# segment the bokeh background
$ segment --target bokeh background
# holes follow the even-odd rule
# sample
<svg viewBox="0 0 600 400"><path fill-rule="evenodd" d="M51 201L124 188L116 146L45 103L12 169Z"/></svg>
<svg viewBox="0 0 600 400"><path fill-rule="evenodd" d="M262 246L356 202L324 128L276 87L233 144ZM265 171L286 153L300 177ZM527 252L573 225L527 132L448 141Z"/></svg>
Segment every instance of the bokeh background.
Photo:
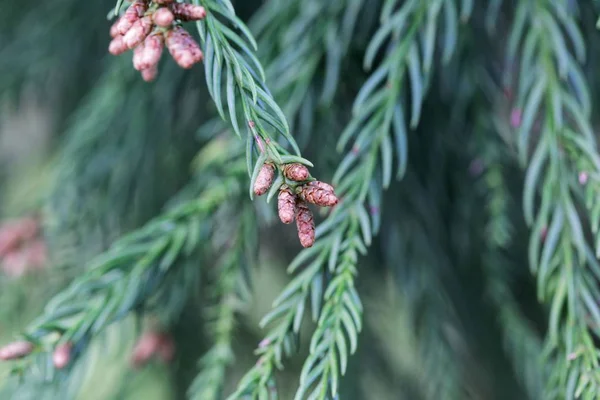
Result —
<svg viewBox="0 0 600 400"><path fill-rule="evenodd" d="M494 16L485 15L485 7L476 7L471 27L463 27L455 61L436 73L424 105L422 125L410 135L410 167L403 184L395 184L385 193L383 227L369 254L360 261L359 289L366 309L358 353L351 358L341 397L345 400L431 399L432 387L456 388L462 399L533 399L543 383L543 369L536 363L545 327L544 315L535 298L535 289L526 264L527 233L518 206L509 199L519 199L523 175L509 155L481 144L480 135L496 135L501 149L500 126L508 125L510 104L493 103L483 95L473 95L487 71L491 80L497 70L509 18L501 9ZM201 65L185 72L168 59L162 62L158 80L146 84L131 66L130 55L114 57L107 53L110 22L106 18L115 1L60 0L49 2L0 0L0 221L41 214L48 257L44 265L21 275L0 270L0 343L7 343L41 310L48 299L82 271L87 262L117 238L156 216L192 177L190 164L204 144L207 125L217 115L207 92ZM200 285L171 331L178 349L176 359L166 364L156 360L137 370L130 366L132 348L149 321L132 316L108 329L78 363L69 393L80 400L137 399L166 400L183 398L197 371L196 362L207 348L202 325L202 289ZM319 108L316 93L326 79L326 61L320 59L315 80L297 83L308 88L302 116L294 115L297 137L318 176L330 179L341 157L334 145L348 120L354 96L367 75L361 67L365 44L374 30L381 1L366 1L352 45L339 61L341 76L333 105ZM258 324L289 279L285 267L299 250L294 230L261 222L259 267L253 272L253 295L239 315L234 343L235 356L226 391L231 392L240 376L256 361L253 351L265 333ZM273 33L258 38L260 60L266 63L296 44L280 40L287 24L274 21ZM292 399L306 350L306 343L278 376L281 399ZM8 377L9 365L0 363L0 399L37 399L48 390L32 385L15 395L16 382ZM490 189L500 187L496 198L508 211L509 220L489 222ZM241 18L253 24L264 1L233 1ZM511 240L510 252L492 253L486 246L489 235L509 235ZM308 18L293 0L288 20ZM296 32L298 48L318 32ZM482 33L491 19L496 31L487 40ZM322 16L333 25L336 10ZM301 337L309 338L311 326L308 320ZM477 116L484 112L494 116L481 122ZM304 7L311 8L316 0L306 0ZM583 28L593 29L592 17ZM291 68L302 64L300 55ZM270 75L267 83L282 77Z"/></svg>

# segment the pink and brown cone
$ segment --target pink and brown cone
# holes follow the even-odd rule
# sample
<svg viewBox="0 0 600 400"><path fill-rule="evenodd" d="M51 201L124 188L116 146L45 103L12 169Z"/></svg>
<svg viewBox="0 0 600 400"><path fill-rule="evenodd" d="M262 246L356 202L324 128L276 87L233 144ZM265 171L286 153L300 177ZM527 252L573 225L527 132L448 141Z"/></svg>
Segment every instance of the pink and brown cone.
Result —
<svg viewBox="0 0 600 400"><path fill-rule="evenodd" d="M189 69L196 63L200 62L203 58L203 54L198 44L186 30L181 27L176 27L166 33L166 45L173 58L179 66L185 69Z"/></svg>
<svg viewBox="0 0 600 400"><path fill-rule="evenodd" d="M291 224L294 220L296 212L296 198L291 191L291 190L286 187L280 190L278 197L278 214L281 221L285 224Z"/></svg>
<svg viewBox="0 0 600 400"><path fill-rule="evenodd" d="M313 215L311 211L308 207L304 201L300 200L296 204L296 220L298 235L301 244L304 248L308 248L313 246L315 241L315 225Z"/></svg>
<svg viewBox="0 0 600 400"><path fill-rule="evenodd" d="M147 9L147 5L145 1L135 0L129 7L121 17L117 21L115 31L122 35L125 35L139 19L143 17Z"/></svg>
<svg viewBox="0 0 600 400"><path fill-rule="evenodd" d="M294 181L298 181L298 182L307 180L311 176L306 166L298 163L294 163L292 164L286 164L283 169L284 175L289 179Z"/></svg>
<svg viewBox="0 0 600 400"><path fill-rule="evenodd" d="M264 195L268 191L272 184L275 174L275 168L273 164L269 163L263 164L255 182L253 190L255 195L260 196Z"/></svg>
<svg viewBox="0 0 600 400"><path fill-rule="evenodd" d="M339 201L335 194L332 191L324 189L315 185L308 184L303 186L300 193L300 197L304 200L308 202L319 206L330 207L335 206Z"/></svg>
<svg viewBox="0 0 600 400"><path fill-rule="evenodd" d="M132 27L127 32L123 37L124 42L129 49L133 49L143 42L152 30L153 24L151 16L145 16L134 23Z"/></svg>
<svg viewBox="0 0 600 400"><path fill-rule="evenodd" d="M177 19L185 22L190 21L197 21L202 19L206 17L206 10L201 6L183 3L173 3L170 8Z"/></svg>

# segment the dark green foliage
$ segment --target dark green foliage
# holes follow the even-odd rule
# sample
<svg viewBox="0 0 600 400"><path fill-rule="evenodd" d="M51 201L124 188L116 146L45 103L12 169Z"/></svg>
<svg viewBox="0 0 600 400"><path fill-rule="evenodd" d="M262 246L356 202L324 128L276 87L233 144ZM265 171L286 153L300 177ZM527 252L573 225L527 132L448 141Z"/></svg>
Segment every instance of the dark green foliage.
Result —
<svg viewBox="0 0 600 400"><path fill-rule="evenodd" d="M600 318L600 265L598 258L600 163L595 134L598 69L595 3L564 0L432 0L342 0L192 1L207 8L207 18L183 26L195 35L205 53L204 66L182 71L170 60L162 61L157 82L143 83L126 56L105 57L112 3L65 0L49 5L0 2L0 89L11 102L30 84L56 118L52 191L37 195L44 200L45 232L56 267L45 270L46 282L33 276L11 281L0 275L0 335L4 324L35 344L34 353L8 366L14 371L0 395L22 398L85 398L86 374L101 377L93 351L108 336L123 344L141 332L138 322L149 319L174 334L178 350L176 362L161 369L170 373L172 398L233 399L596 399L600 394L598 343ZM311 178L333 183L340 202L332 209L315 210L318 237L313 247L299 251L292 227L279 225L271 203L283 183L295 187L281 172L292 161L311 167ZM253 197L253 185L265 161L276 165L276 178L265 200ZM65 342L74 343L71 364L63 371L51 367L52 349ZM143 390L131 382L113 382L115 393ZM24 318L39 312L39 317L21 330Z"/></svg>

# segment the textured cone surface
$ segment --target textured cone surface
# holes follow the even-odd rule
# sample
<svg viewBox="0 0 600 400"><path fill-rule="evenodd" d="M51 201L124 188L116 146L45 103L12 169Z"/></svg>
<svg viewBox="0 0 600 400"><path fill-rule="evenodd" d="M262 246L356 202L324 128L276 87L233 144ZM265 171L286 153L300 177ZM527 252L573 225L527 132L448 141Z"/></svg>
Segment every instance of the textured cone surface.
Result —
<svg viewBox="0 0 600 400"><path fill-rule="evenodd" d="M68 366L70 362L71 358L71 353L72 345L68 344L63 344L58 346L55 350L53 354L53 362L54 366L58 369L62 369Z"/></svg>
<svg viewBox="0 0 600 400"><path fill-rule="evenodd" d="M150 82L156 79L158 73L158 69L157 65L152 67L141 71L141 74L144 81L149 82Z"/></svg>
<svg viewBox="0 0 600 400"><path fill-rule="evenodd" d="M140 45L136 47L133 51L133 54L132 61L134 69L140 71L144 69L142 66L142 62L144 51L144 44L140 44Z"/></svg>
<svg viewBox="0 0 600 400"><path fill-rule="evenodd" d="M306 185L302 187L300 195L302 199L313 204L320 206L326 206L328 207L336 205L338 203L338 199L333 192L321 188L313 185Z"/></svg>
<svg viewBox="0 0 600 400"><path fill-rule="evenodd" d="M11 360L18 359L24 357L28 355L32 352L33 348L33 344L29 342L25 341L17 341L0 348L0 360Z"/></svg>
<svg viewBox="0 0 600 400"><path fill-rule="evenodd" d="M163 5L168 4L174 3L172 2L175 0L154 0L155 3Z"/></svg>
<svg viewBox="0 0 600 400"><path fill-rule="evenodd" d="M326 183L319 181L312 181L314 182L310 182L309 185L314 186L321 189L334 193L334 187Z"/></svg>
<svg viewBox="0 0 600 400"><path fill-rule="evenodd" d="M109 47L109 53L113 55L119 55L123 53L128 50L128 49L125 43L123 36L117 36L110 42Z"/></svg>
<svg viewBox="0 0 600 400"><path fill-rule="evenodd" d="M172 12L172 11L167 8L159 8L159 9L155 11L153 15L153 19L156 25L163 27L170 27L173 22L175 17L174 16Z"/></svg>
<svg viewBox="0 0 600 400"><path fill-rule="evenodd" d="M176 27L168 32L166 38L166 45L173 58L179 66L185 69L189 69L196 63L202 61L203 56L202 52L198 44L184 28L180 27Z"/></svg>
<svg viewBox="0 0 600 400"><path fill-rule="evenodd" d="M176 18L182 21L197 21L205 18L206 14L204 7L196 5L189 4L183 3L173 3L170 7L174 14Z"/></svg>
<svg viewBox="0 0 600 400"><path fill-rule="evenodd" d="M164 46L164 39L162 34L152 34L147 37L144 42L143 50L140 64L141 70L143 70L155 67L159 63L162 53Z"/></svg>
<svg viewBox="0 0 600 400"><path fill-rule="evenodd" d="M310 176L310 174L306 166L298 163L290 164L285 165L284 169L284 173L287 178L296 181L303 181L307 180Z"/></svg>
<svg viewBox="0 0 600 400"><path fill-rule="evenodd" d="M278 214L281 221L285 224L289 224L293 222L295 217L296 209L296 198L289 189L285 188L280 191L278 197Z"/></svg>
<svg viewBox="0 0 600 400"><path fill-rule="evenodd" d="M264 195L269 189L272 185L275 173L275 167L269 163L265 163L262 167L258 175L254 185L254 194L258 196Z"/></svg>
<svg viewBox="0 0 600 400"><path fill-rule="evenodd" d="M130 49L134 48L143 42L145 38L149 35L151 31L153 26L151 17L147 16L136 21L129 31L124 35L124 39L126 46Z"/></svg>
<svg viewBox="0 0 600 400"><path fill-rule="evenodd" d="M301 244L304 248L308 248L313 246L315 241L315 227L313 215L307 205L303 201L299 201L296 205L297 212L296 217L296 221L299 239Z"/></svg>
<svg viewBox="0 0 600 400"><path fill-rule="evenodd" d="M144 1L136 0L138 1L133 2L123 15L117 22L116 31L122 35L125 35L132 27L144 14L147 9L147 6Z"/></svg>

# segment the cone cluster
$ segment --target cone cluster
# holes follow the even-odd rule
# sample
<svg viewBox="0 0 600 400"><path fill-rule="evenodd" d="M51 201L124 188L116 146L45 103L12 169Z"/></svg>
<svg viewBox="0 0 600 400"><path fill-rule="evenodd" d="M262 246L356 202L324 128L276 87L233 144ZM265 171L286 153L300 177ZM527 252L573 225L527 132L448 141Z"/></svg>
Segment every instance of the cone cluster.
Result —
<svg viewBox="0 0 600 400"><path fill-rule="evenodd" d="M309 170L304 165L297 163L291 163L281 167L282 173L289 181L298 182L298 185L281 185L278 196L278 214L281 221L286 225L296 221L299 240L303 247L307 248L314 245L315 237L315 226L313 213L308 207L308 202L323 207L333 207L339 202L332 186L326 183L318 181L307 181L311 179ZM275 175L275 166L270 163L265 163L260 170L254 185L254 193L259 196L265 194L273 183Z"/></svg>
<svg viewBox="0 0 600 400"><path fill-rule="evenodd" d="M180 24L181 22L202 20L206 15L204 7L185 3L177 3L172 0L151 1L145 0L134 0L120 18L113 25L110 30L112 40L109 46L109 52L114 55L118 55L133 49L133 67L139 71L145 81L151 81L155 79L158 73L158 64L165 46L175 61L180 67L188 69L203 59L203 54L198 44L193 38Z"/></svg>
<svg viewBox="0 0 600 400"><path fill-rule="evenodd" d="M45 242L41 236L41 231L39 222L36 218L30 217L5 222L0 225L0 269L5 275L13 277L19 277L33 270L37 270L41 269L46 265L47 257L47 250Z"/></svg>

